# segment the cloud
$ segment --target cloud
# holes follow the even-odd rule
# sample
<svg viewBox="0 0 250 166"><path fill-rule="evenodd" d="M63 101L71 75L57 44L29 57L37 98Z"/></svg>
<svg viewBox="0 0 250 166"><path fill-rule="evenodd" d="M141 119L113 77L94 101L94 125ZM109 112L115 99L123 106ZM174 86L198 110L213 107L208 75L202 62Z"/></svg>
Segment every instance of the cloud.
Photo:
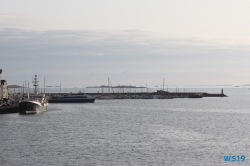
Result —
<svg viewBox="0 0 250 166"><path fill-rule="evenodd" d="M113 32L97 31L66 31L68 30L33 31L14 29L2 29L0 32L0 40L2 56L37 56L41 55L46 56L104 56L102 55L111 56L156 56L160 55L164 56L179 55L185 51L185 55L190 55L199 52L204 52L211 49L211 46L203 41L201 41L190 39L181 39L155 38L140 31L117 31Z"/></svg>
<svg viewBox="0 0 250 166"><path fill-rule="evenodd" d="M81 76L84 81L88 80L86 85L100 85L96 83L109 77L113 78L115 84L144 84L147 80L151 80L151 84L155 84L164 77L168 77L173 83L186 83L191 84L191 82L205 83L224 84L232 79L229 75L234 76L238 74L237 78L243 78L243 72L250 72L248 68L250 59L249 54L249 48L244 45L225 45L221 44L217 41L212 41L200 40L196 38L179 38L159 36L144 31L136 30L112 31L76 30L57 30L41 31L14 29L1 29L0 32L0 64L10 79L14 80L13 77L20 80L36 74L43 76L56 82L68 82L77 86L78 77ZM249 79L240 79L246 81Z"/></svg>
<svg viewBox="0 0 250 166"><path fill-rule="evenodd" d="M4 27L8 28L25 27L32 26L29 22L33 21L24 14L22 13L0 13L0 27L4 28Z"/></svg>

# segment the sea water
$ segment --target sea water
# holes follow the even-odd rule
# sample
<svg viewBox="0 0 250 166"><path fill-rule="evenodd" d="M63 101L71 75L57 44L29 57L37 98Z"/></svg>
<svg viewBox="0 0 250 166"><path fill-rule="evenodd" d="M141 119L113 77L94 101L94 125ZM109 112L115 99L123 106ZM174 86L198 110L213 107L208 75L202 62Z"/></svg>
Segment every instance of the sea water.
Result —
<svg viewBox="0 0 250 166"><path fill-rule="evenodd" d="M246 165L250 165L250 90L238 88L228 89L224 89L224 93L230 97L216 97L197 99L182 98L178 99L150 99L96 100L95 103L71 104L49 104L48 111L43 113L30 115L12 114L4 114L0 115L0 166L41 165L55 165L70 166L81 165L92 166L96 165L101 166L128 166L133 165L137 166L144 165L151 166L172 165L176 166L185 165ZM212 89L207 91L220 93L220 89ZM236 161L232 160L233 155ZM225 160L225 156L230 158ZM242 156L245 157L243 162Z"/></svg>

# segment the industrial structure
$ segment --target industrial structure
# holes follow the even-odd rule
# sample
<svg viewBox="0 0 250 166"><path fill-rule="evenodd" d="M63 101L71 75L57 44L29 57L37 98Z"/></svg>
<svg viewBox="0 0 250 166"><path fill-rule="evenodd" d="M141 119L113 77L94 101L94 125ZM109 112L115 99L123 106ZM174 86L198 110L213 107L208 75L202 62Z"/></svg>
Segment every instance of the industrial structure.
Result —
<svg viewBox="0 0 250 166"><path fill-rule="evenodd" d="M0 103L2 103L8 100L9 96L8 95L8 90L7 81L5 80L1 80L2 69L0 69Z"/></svg>

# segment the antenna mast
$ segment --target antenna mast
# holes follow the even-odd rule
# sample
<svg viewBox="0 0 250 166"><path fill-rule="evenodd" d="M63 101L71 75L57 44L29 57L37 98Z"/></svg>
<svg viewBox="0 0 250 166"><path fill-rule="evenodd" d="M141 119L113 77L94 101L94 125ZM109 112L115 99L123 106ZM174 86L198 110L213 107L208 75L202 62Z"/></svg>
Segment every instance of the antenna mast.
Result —
<svg viewBox="0 0 250 166"><path fill-rule="evenodd" d="M37 86L38 88L38 82L40 81L37 80L37 76L36 74L33 82L33 86L35 87L34 92L36 94L38 94L38 90Z"/></svg>

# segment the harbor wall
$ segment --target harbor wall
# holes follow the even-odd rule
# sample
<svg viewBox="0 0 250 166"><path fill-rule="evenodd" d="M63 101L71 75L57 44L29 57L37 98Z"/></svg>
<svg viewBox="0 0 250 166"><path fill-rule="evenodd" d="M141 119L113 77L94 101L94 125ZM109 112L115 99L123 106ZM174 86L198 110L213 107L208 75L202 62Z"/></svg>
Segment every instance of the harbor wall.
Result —
<svg viewBox="0 0 250 166"><path fill-rule="evenodd" d="M195 92L138 92L132 93L126 92L124 93L86 93L84 94L93 96L106 95L113 95L117 96L122 95L128 95L126 96L133 95L140 95L138 96L145 95L160 95L177 96L187 96L195 94L200 94L204 97L228 97L228 96L222 93L214 93L200 92L199 93ZM46 95L69 95L72 93L48 93Z"/></svg>
<svg viewBox="0 0 250 166"><path fill-rule="evenodd" d="M4 114L15 113L19 113L20 111L18 103L17 103L15 104L14 104L10 106L1 106L0 109L0 114Z"/></svg>

